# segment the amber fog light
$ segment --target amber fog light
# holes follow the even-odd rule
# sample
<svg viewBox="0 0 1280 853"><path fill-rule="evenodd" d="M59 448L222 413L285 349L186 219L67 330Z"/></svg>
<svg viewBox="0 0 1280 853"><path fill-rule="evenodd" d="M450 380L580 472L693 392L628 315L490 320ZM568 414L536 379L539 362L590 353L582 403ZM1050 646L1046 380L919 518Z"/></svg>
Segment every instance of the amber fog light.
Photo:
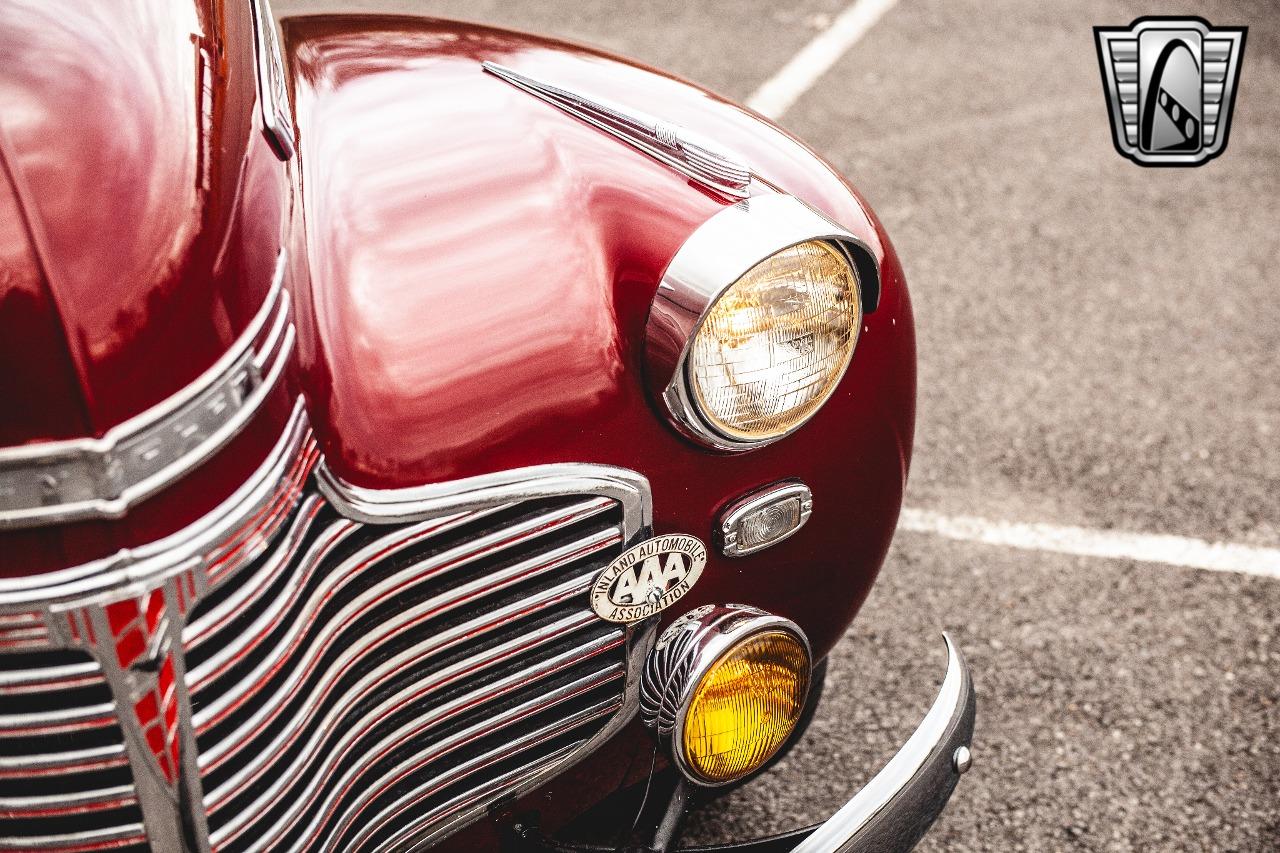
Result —
<svg viewBox="0 0 1280 853"><path fill-rule="evenodd" d="M740 779L766 764L792 735L802 715L809 688L811 665L809 647L798 627L784 619L741 605L699 608L674 623L660 639L647 666L642 687L642 716L670 745L675 764L693 781L703 785L721 785Z"/></svg>
<svg viewBox="0 0 1280 853"><path fill-rule="evenodd" d="M716 662L697 685L683 723L681 745L686 763L700 777L716 784L735 780L760 767L774 755L791 734L800 718L808 688L808 654L795 637L783 632L770 632L746 639Z"/></svg>

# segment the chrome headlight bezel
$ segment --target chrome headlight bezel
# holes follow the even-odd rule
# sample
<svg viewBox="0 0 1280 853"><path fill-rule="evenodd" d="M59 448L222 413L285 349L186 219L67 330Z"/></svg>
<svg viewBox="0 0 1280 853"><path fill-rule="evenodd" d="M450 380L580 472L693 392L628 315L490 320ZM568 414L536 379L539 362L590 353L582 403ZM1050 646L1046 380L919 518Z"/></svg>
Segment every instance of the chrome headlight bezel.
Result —
<svg viewBox="0 0 1280 853"><path fill-rule="evenodd" d="M722 209L697 228L671 259L652 303L646 329L646 352L651 385L678 431L702 445L721 451L744 451L768 445L795 432L820 410L821 405L785 431L762 439L749 440L731 436L716 428L702 412L692 389L688 370L690 351L708 313L725 292L761 262L778 253L802 243L820 241L833 247L846 259L857 277L862 317L874 311L879 299L880 274L877 256L864 241L793 196L778 193L752 197Z"/></svg>

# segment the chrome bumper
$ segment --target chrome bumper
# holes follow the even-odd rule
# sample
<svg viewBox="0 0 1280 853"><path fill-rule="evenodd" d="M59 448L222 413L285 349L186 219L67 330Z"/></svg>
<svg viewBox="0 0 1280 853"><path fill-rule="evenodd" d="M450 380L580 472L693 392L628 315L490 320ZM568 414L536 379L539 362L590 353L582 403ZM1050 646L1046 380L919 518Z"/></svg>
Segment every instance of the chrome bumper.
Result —
<svg viewBox="0 0 1280 853"><path fill-rule="evenodd" d="M934 822L949 799L961 775L968 770L971 762L970 746L974 725L976 700L969 668L949 637L944 636L948 653L947 675L931 708L911 737L883 769L842 808L791 849L795 853L893 853L911 850Z"/></svg>
<svg viewBox="0 0 1280 853"><path fill-rule="evenodd" d="M609 847L553 840L542 835L533 825L513 826L515 843L510 849L526 853L599 853L672 851L676 853L901 853L913 849L943 810L960 778L971 766L970 744L974 726L976 700L970 672L963 657L948 636L944 635L948 656L947 671L941 687L927 715L899 751L867 785L825 823L766 838L706 846L676 846L680 820L686 806L687 787L677 778L670 805L665 806L668 816L675 815L673 827L664 819L650 836L655 840Z"/></svg>

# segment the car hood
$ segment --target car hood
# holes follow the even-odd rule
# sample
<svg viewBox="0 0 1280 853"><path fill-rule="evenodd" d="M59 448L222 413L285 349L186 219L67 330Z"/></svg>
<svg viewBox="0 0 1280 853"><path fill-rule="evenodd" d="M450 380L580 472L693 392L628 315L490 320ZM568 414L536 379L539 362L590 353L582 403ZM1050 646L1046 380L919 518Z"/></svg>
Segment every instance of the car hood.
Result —
<svg viewBox="0 0 1280 853"><path fill-rule="evenodd" d="M247 4L160 0L139 4L97 4L68 0L4 0L0 44L0 239L4 273L0 278L0 397L0 446L100 434L188 385L227 351L263 301L279 251L286 176L254 127L255 82L250 50L226 48L252 37Z"/></svg>

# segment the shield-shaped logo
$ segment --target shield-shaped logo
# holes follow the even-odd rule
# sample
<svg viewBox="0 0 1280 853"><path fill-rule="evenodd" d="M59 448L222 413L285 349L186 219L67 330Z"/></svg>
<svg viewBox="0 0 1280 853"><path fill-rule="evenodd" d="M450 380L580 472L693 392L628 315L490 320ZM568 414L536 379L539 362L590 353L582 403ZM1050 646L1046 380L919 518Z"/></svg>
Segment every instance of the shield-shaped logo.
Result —
<svg viewBox="0 0 1280 853"><path fill-rule="evenodd" d="M1144 166L1198 166L1225 151L1247 27L1213 27L1201 18L1143 17L1126 27L1094 27L1094 31L1116 149L1124 156Z"/></svg>

